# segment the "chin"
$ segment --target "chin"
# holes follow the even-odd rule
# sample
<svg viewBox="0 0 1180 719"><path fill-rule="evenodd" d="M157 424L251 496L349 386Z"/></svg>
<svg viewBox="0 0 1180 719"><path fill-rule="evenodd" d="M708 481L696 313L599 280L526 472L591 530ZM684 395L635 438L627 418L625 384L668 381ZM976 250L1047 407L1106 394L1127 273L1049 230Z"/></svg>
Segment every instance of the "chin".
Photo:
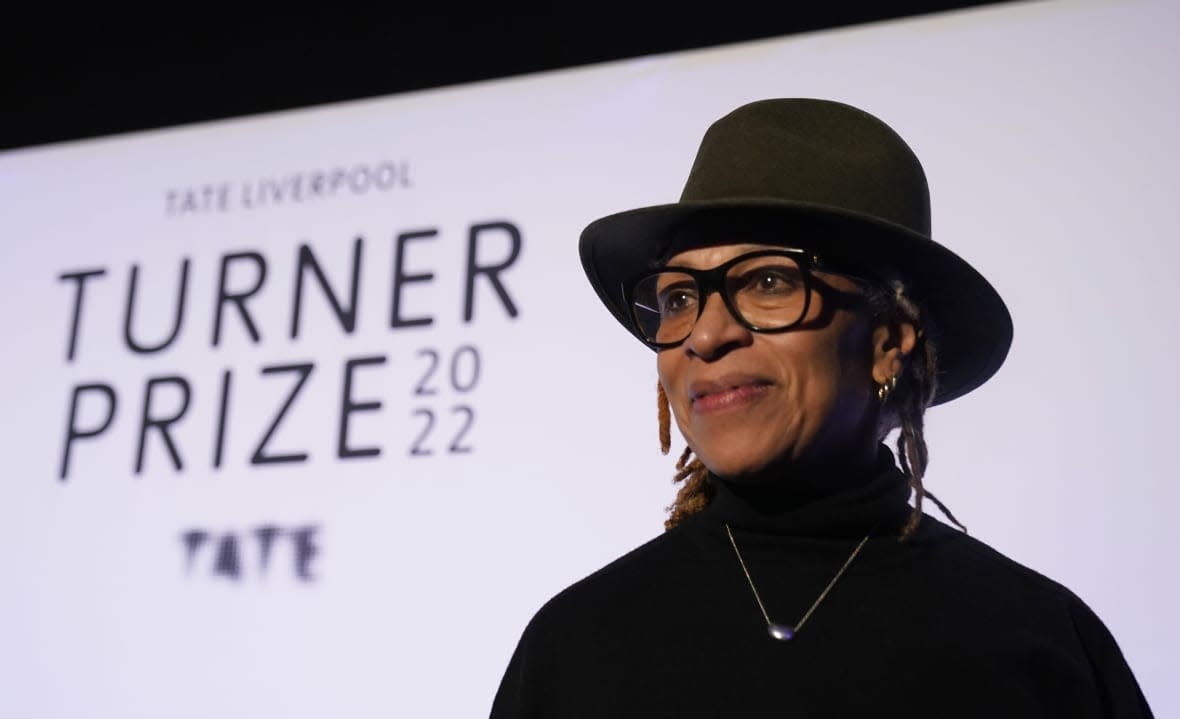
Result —
<svg viewBox="0 0 1180 719"><path fill-rule="evenodd" d="M789 461L790 452L781 450L776 451L770 448L756 448L740 442L731 443L718 443L713 451L704 450L695 452L711 473L728 480L740 480L744 478L752 478L764 473L769 468Z"/></svg>

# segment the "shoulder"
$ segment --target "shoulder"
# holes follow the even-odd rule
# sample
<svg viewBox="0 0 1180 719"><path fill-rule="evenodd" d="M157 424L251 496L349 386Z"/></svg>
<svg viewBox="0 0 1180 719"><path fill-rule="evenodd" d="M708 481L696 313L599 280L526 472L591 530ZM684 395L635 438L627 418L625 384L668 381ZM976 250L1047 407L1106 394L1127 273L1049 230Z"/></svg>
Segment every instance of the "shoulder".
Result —
<svg viewBox="0 0 1180 719"><path fill-rule="evenodd" d="M1014 629L1027 635L1049 638L1054 646L1070 654L1099 675L1110 673L1129 676L1123 657L1115 639L1098 615L1073 591L1059 582L1007 556L981 541L925 516L915 549L929 556L928 574L934 578L937 611L953 613L961 611L977 614L981 623L995 630Z"/></svg>
<svg viewBox="0 0 1180 719"><path fill-rule="evenodd" d="M625 608L633 612L645 606L657 606L677 593L684 582L692 580L693 573L685 570L700 560L692 542L679 527L655 537L567 587L547 601L538 611L531 624L551 627L555 625L575 623L591 626L610 620L609 616Z"/></svg>
<svg viewBox="0 0 1180 719"><path fill-rule="evenodd" d="M1080 674L1088 677L1103 717L1151 717L1152 713L1133 674L1115 638L1097 614L1075 593L1058 582L1006 556L982 542L940 524L931 528L935 536L941 535L948 554L971 578L968 582L972 591L991 600L993 616L1002 617L1002 626L1016 629L1025 637L1040 637L1040 652L1052 652L1054 661L1039 667L1030 664L1028 671L1048 673L1047 666L1060 667L1072 662Z"/></svg>
<svg viewBox="0 0 1180 719"><path fill-rule="evenodd" d="M930 560L946 579L973 591L982 591L983 596L992 597L999 595L1009 599L1031 602L1033 606L1042 606L1067 611L1076 606L1085 606L1072 591L1057 581L1009 557L979 539L952 528L930 516L924 516L921 528L915 542L915 551L921 556Z"/></svg>

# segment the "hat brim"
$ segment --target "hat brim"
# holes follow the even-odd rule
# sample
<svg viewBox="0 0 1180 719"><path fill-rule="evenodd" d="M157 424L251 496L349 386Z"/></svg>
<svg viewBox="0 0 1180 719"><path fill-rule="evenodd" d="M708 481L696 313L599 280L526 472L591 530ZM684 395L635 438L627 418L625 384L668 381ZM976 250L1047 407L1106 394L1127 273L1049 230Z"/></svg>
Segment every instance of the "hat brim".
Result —
<svg viewBox="0 0 1180 719"><path fill-rule="evenodd" d="M931 238L878 218L815 204L771 199L731 199L682 202L635 209L606 216L585 227L578 246L583 267L595 291L614 317L642 342L625 301L625 284L671 254L693 246L742 242L757 236L757 242L804 248L841 267L861 268L879 277L899 277L905 282L907 293L923 311L924 329L936 346L939 370L933 404L945 403L981 385L999 369L1011 345L1013 331L1010 314L996 290L970 264Z"/></svg>

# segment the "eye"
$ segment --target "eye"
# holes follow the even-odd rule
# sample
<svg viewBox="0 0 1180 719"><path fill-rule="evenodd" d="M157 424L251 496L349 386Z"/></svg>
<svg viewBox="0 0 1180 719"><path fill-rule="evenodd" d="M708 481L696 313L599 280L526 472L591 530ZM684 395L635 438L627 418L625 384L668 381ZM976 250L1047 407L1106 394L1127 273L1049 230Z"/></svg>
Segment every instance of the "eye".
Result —
<svg viewBox="0 0 1180 719"><path fill-rule="evenodd" d="M677 285L663 289L658 296L658 305L661 316L674 316L692 310L696 307L697 298L695 290L690 287Z"/></svg>
<svg viewBox="0 0 1180 719"><path fill-rule="evenodd" d="M759 267L744 273L735 279L734 288L737 292L767 295L788 295L793 293L801 287L801 276L796 266L772 266Z"/></svg>
<svg viewBox="0 0 1180 719"><path fill-rule="evenodd" d="M773 292L779 290L784 285L784 280L779 274L772 272L763 272L758 275L756 281L756 288L765 292Z"/></svg>

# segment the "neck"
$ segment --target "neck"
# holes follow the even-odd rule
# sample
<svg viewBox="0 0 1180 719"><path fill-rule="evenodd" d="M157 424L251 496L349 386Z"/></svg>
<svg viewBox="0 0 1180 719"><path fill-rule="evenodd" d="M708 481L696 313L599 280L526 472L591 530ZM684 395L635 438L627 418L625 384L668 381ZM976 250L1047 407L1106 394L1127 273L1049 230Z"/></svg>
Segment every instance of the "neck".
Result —
<svg viewBox="0 0 1180 719"><path fill-rule="evenodd" d="M790 506L850 489L868 482L878 473L883 462L878 443L874 441L859 451L832 453L800 459L788 458L770 464L754 472L732 476L715 476L742 497ZM887 465L892 467L893 459L890 454Z"/></svg>
<svg viewBox="0 0 1180 719"><path fill-rule="evenodd" d="M859 463L783 466L774 481L749 482L712 476L716 494L707 515L732 524L736 527L759 528L774 532L811 532L836 535L862 533L874 525L885 531L904 522L908 512L909 487L900 471L896 468L892 453L883 445L879 445L875 460L867 466Z"/></svg>

